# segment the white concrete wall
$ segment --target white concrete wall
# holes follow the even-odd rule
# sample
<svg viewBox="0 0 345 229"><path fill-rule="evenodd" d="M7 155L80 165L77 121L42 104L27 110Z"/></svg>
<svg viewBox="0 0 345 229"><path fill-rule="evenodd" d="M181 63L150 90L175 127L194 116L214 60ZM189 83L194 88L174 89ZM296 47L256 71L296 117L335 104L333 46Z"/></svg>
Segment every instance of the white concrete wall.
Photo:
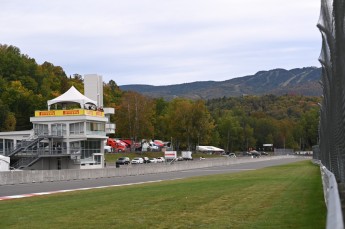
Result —
<svg viewBox="0 0 345 229"><path fill-rule="evenodd" d="M280 159L283 157L264 157L260 158L229 158L211 159L196 161L191 161L182 163L166 164L156 164L128 166L123 166L120 168L108 167L100 169L76 169L54 170L32 170L20 171L0 172L0 185L17 184L23 183L46 182L57 181L76 180L97 178L110 177L133 176L137 175L161 173L164 172L178 171L192 169L209 167L227 165L235 164L271 160Z"/></svg>

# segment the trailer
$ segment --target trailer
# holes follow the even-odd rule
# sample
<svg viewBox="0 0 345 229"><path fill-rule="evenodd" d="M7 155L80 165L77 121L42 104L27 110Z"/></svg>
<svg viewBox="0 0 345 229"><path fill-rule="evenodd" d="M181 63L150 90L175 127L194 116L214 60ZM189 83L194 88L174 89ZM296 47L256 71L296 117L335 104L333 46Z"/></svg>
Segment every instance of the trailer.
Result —
<svg viewBox="0 0 345 229"><path fill-rule="evenodd" d="M177 156L177 152L175 151L165 151L164 156L165 156L165 160L167 161L171 161L176 160Z"/></svg>
<svg viewBox="0 0 345 229"><path fill-rule="evenodd" d="M181 155L184 161L185 160L193 160L192 153L191 151L182 151L181 154L183 155Z"/></svg>

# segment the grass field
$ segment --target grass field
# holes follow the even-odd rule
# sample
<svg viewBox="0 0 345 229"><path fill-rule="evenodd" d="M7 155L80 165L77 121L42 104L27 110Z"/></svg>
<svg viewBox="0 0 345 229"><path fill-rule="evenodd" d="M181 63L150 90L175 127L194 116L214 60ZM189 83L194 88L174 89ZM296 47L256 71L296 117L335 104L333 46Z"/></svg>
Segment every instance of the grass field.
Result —
<svg viewBox="0 0 345 229"><path fill-rule="evenodd" d="M158 183L75 192L46 196L4 201L0 201L0 228L145 228L285 228L325 228L326 210L324 202L319 168L308 161L305 161L286 165L239 173L199 177Z"/></svg>

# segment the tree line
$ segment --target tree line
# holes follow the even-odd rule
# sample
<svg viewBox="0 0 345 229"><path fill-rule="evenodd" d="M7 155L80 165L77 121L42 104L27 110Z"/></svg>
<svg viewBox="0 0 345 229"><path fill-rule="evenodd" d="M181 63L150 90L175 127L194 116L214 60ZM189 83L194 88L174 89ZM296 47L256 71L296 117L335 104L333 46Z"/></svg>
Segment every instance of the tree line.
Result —
<svg viewBox="0 0 345 229"><path fill-rule="evenodd" d="M131 138L136 140L147 139L159 139L172 142L176 149L194 149L198 145L212 145L220 147L228 151L245 151L250 148L261 149L263 144L272 144L278 148L289 148L306 150L317 144L319 113L318 104L321 98L291 95L277 96L271 95L234 97L213 99L208 101L179 98L168 101L161 98L157 99L147 97L134 92L122 92L114 80L110 80L108 83L104 83L104 105L108 107L114 107L116 111L112 119L116 126L116 134L111 137L124 138ZM21 53L17 47L5 45L0 45L0 131L27 130L32 128L29 118L34 115L34 110L47 110L47 100L53 99L66 91L73 85L83 94L83 77L78 74L67 76L63 69L48 62L38 65L34 59Z"/></svg>
<svg viewBox="0 0 345 229"><path fill-rule="evenodd" d="M220 147L228 151L246 151L250 149L262 149L264 144L272 144L277 148L289 148L297 150L310 150L313 145L317 144L319 115L318 103L321 98L315 97L298 96L292 95L276 96L272 95L235 97L214 99L206 101L179 98L169 101L149 98L134 92L124 92L116 109L115 121L117 126L116 137L123 137L137 139L158 139L171 140L177 149L194 149L198 145L212 145Z"/></svg>

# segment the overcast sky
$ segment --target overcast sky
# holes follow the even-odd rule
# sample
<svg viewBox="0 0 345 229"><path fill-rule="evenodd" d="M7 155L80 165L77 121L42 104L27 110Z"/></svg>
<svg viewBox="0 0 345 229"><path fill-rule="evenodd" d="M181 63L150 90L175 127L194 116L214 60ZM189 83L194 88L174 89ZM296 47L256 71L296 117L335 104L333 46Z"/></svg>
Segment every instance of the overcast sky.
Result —
<svg viewBox="0 0 345 229"><path fill-rule="evenodd" d="M102 75L105 83L112 79L119 85L135 84L166 85L208 80L221 81L237 77L254 74L258 71L279 68L289 69L312 66L320 66L318 59L321 48L321 35L316 27L320 10L320 0L55 0L1 0L0 27L0 43L17 46L24 53L35 59L38 64L48 61L63 68L67 75L95 73Z"/></svg>

